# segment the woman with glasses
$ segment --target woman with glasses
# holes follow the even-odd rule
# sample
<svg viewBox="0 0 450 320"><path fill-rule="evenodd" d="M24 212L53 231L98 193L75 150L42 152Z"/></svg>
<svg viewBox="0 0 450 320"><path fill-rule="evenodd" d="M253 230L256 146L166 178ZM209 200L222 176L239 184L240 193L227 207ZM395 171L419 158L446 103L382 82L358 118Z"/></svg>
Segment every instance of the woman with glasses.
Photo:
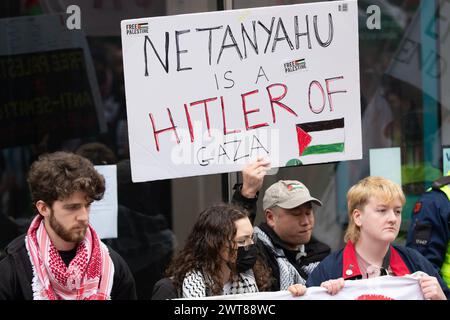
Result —
<svg viewBox="0 0 450 320"><path fill-rule="evenodd" d="M183 249L173 259L166 272L167 277L170 278L177 291L177 297L190 298L232 294L249 293L267 290L271 285L270 271L259 259L254 241L253 228L247 215L240 208L227 204L221 204L210 207L201 213L190 234ZM290 290L296 295L302 295L307 289L303 286L299 286Z"/></svg>

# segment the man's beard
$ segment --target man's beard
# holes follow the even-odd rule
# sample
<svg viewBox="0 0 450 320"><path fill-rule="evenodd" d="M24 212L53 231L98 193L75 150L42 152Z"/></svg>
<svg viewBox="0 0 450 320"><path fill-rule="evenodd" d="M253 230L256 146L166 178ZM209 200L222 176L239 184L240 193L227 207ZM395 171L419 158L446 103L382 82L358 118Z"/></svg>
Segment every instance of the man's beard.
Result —
<svg viewBox="0 0 450 320"><path fill-rule="evenodd" d="M56 234L62 239L67 242L78 243L84 240L87 228L87 224L83 229L72 230L68 230L63 227L57 220L54 215L54 213L52 209L51 211L49 221L51 227ZM79 226L80 228L84 226Z"/></svg>

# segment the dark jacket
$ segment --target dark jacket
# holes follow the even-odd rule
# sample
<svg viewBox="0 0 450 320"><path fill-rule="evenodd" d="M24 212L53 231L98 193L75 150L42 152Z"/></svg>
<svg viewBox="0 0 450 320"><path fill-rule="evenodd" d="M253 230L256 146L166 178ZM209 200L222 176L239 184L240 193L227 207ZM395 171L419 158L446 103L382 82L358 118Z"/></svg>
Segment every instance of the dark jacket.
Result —
<svg viewBox="0 0 450 320"><path fill-rule="evenodd" d="M289 250L284 243L273 230L265 223L261 223L258 227L268 235L274 247L282 249L287 259L295 268L303 279L307 280L311 272L330 252L330 247L323 243L312 237L310 241L305 246L306 255L297 260L296 258L299 251ZM280 286L279 280L280 278L280 270L276 258L272 252L274 252L262 242L258 241L257 243L258 251L271 269L274 280L269 291L280 291Z"/></svg>
<svg viewBox="0 0 450 320"><path fill-rule="evenodd" d="M255 198L247 198L245 197L241 194L242 184L234 184L236 185L232 188L235 190L232 197L231 203L235 205L239 206L244 209L247 213L252 224L253 225L256 217L257 207L257 202L259 194L259 191L257 194Z"/></svg>
<svg viewBox="0 0 450 320"><path fill-rule="evenodd" d="M6 257L0 261L0 300L33 300L32 283L33 274L31 262L25 244L25 235L22 235L11 242L6 249ZM111 295L111 300L132 300L136 299L136 292L134 279L125 261L112 249L108 248L114 267L114 274L113 285Z"/></svg>
<svg viewBox="0 0 450 320"><path fill-rule="evenodd" d="M325 281L342 277L346 280L353 280L362 278L359 268L353 244L349 241L345 248L331 254L327 257L317 266L308 279L306 283L307 287L318 286ZM393 270L394 274L400 276L406 274L413 273L417 271L423 271L429 275L437 278L445 295L450 299L450 291L438 273L429 261L425 258L417 251L403 246L391 245L391 257L389 266Z"/></svg>
<svg viewBox="0 0 450 320"><path fill-rule="evenodd" d="M434 265L437 271L441 269L450 240L450 202L446 194L440 190L433 189L425 193L416 203L413 212L412 222L408 233L406 246L417 250Z"/></svg>
<svg viewBox="0 0 450 320"><path fill-rule="evenodd" d="M153 292L152 295L151 300L159 300L174 299L179 297L176 288L171 279L166 277L167 278L163 278L156 282L153 288Z"/></svg>

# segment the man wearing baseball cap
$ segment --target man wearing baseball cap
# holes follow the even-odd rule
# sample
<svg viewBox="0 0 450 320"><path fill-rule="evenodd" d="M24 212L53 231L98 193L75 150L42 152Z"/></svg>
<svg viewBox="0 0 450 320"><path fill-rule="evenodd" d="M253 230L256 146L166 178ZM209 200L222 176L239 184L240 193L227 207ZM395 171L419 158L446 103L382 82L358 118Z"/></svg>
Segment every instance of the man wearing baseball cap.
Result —
<svg viewBox="0 0 450 320"><path fill-rule="evenodd" d="M285 290L291 285L297 283L304 284L312 271L330 252L329 246L320 242L312 236L314 221L313 204L321 206L321 201L311 196L307 187L301 182L294 180L280 180L269 187L264 194L263 203L263 208L265 216L265 222L254 228L254 232L257 236L257 244L259 251L265 258L272 271L274 282L270 290L276 291ZM259 179L256 175L261 173L261 166L250 164L243 172L243 185L237 188L233 197L233 201L256 212L256 199L259 193L251 187L255 185L261 187L264 174ZM248 193L248 190L253 190L253 193Z"/></svg>

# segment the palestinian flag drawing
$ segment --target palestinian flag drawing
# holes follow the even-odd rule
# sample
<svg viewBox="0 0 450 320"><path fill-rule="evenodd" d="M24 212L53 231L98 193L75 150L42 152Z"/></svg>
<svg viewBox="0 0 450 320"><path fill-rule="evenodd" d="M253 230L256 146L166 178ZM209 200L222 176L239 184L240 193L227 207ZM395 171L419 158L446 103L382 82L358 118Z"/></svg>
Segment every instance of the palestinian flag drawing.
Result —
<svg viewBox="0 0 450 320"><path fill-rule="evenodd" d="M304 156L340 152L344 152L345 135L344 128L344 118L330 120L311 122L308 123L296 124L296 128L299 152L299 156Z"/></svg>

